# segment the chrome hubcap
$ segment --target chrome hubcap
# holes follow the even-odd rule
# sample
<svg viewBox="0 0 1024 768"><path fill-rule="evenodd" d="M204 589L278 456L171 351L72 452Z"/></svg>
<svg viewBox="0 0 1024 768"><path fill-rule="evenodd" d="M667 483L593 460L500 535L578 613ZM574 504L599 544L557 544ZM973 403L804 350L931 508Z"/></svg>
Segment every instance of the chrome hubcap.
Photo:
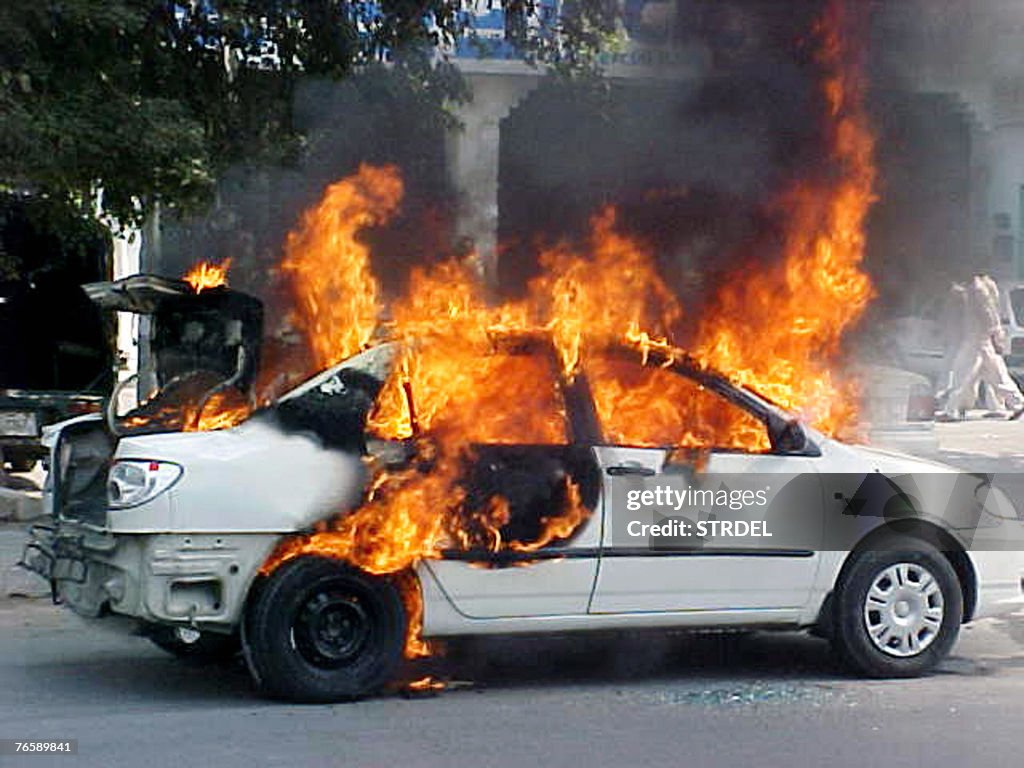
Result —
<svg viewBox="0 0 1024 768"><path fill-rule="evenodd" d="M869 636L876 647L888 655L896 657L911 657L919 654L929 647L939 634L944 614L944 600L939 584L931 572L921 564L904 562L889 566L876 575L867 594L864 605L864 621Z"/></svg>

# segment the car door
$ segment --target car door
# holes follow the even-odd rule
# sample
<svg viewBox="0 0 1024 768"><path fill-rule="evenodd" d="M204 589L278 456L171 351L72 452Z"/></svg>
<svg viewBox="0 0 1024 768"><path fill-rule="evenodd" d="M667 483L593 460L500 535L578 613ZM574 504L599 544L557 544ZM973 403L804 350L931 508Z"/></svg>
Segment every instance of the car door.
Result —
<svg viewBox="0 0 1024 768"><path fill-rule="evenodd" d="M491 548L451 546L440 558L423 563L455 609L466 617L484 619L509 617L586 614L594 586L601 540L600 475L590 441L580 441L567 420L565 399L554 366L542 355L526 359L519 355L491 373L506 378L515 391L494 406L511 410L502 417L515 423L516 442L502 440L502 430L468 449L469 462L464 479L469 508L480 509L497 499L507 506L507 518ZM561 428L532 430L527 426L537 414L556 414ZM563 535L549 536L556 522L564 520ZM574 524L568 513L579 515Z"/></svg>
<svg viewBox="0 0 1024 768"><path fill-rule="evenodd" d="M805 604L819 563L813 543L820 540L822 520L821 487L813 456L773 454L763 414L755 414L680 372L624 360L595 360L588 375L606 444L595 449L601 472L605 516L600 567L591 608L592 613L795 609ZM761 534L740 536L722 531L724 522L756 524ZM659 536L637 528L644 523L658 526ZM699 535L698 523L705 523L706 535ZM680 495L668 498L669 489Z"/></svg>

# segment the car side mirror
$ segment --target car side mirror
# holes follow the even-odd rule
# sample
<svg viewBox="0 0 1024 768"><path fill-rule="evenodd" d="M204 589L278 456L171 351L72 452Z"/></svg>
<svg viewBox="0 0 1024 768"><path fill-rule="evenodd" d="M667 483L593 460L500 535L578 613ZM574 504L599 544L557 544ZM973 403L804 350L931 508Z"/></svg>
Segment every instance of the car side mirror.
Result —
<svg viewBox="0 0 1024 768"><path fill-rule="evenodd" d="M803 453L807 446L807 436L801 424L795 420L789 420L780 425L776 432L773 442L776 452L783 453Z"/></svg>

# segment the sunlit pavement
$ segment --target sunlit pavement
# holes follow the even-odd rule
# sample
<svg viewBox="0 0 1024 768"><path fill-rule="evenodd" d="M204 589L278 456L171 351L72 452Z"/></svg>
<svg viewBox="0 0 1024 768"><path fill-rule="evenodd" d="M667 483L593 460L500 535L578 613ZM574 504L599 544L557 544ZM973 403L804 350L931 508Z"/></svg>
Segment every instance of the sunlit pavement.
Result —
<svg viewBox="0 0 1024 768"><path fill-rule="evenodd" d="M1006 469L1024 462L1024 419L1012 421L1004 419L988 419L972 412L970 418L966 421L935 424L935 429L940 451L945 453L974 455L980 457L1000 459L1006 462Z"/></svg>
<svg viewBox="0 0 1024 768"><path fill-rule="evenodd" d="M1019 762L1024 691L1024 613L1006 621L987 620L965 628L951 658L932 677L903 681L866 681L850 677L835 665L826 643L797 634L588 636L465 641L409 675L427 671L452 682L450 688L433 697L409 699L396 692L353 704L297 706L259 700L241 663L222 667L193 667L167 656L143 639L85 622L44 600L0 599L0 738L79 739L77 757L3 759L3 765L182 766L340 765L345 766L565 765L610 766L658 765L915 766L1011 765ZM1012 473L1024 467L1024 422L970 421L936 426L943 458L965 466ZM15 550L23 527L0 525L0 556L7 560Z"/></svg>
<svg viewBox="0 0 1024 768"><path fill-rule="evenodd" d="M347 766L558 765L822 765L950 766L1015 764L1019 753L1021 708L1024 703L1024 623L986 622L965 630L955 654L933 677L908 681L866 681L849 678L835 667L823 642L796 635L732 637L635 636L479 641L453 648L434 670L461 684L434 697L408 700L394 693L358 703L329 706L283 705L255 698L244 668L193 668L164 655L142 639L103 631L41 601L6 602L0 608L0 737L79 739L79 756L53 759L52 765L242 766L326 764ZM26 765L47 765L47 759L32 757Z"/></svg>

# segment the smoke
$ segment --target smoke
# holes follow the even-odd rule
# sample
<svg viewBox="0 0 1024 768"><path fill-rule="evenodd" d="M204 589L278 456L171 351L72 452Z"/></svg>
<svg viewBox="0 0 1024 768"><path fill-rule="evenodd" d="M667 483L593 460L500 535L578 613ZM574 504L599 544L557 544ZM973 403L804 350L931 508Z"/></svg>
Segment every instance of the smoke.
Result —
<svg viewBox="0 0 1024 768"><path fill-rule="evenodd" d="M737 262L756 269L777 256L782 212L769 209L774 196L795 179L830 172L822 129L823 101L813 51L813 29L825 0L672 0L646 3L637 18L668 19L652 47L676 51L675 77L618 79L601 85L545 81L501 122L498 277L502 294L519 295L538 270L536 256L544 245L585 236L589 218L605 204L618 206L620 225L656 253L661 271L689 309L696 311ZM848 7L865 20L864 47L870 86L868 97L879 135L880 197L870 221L867 264L879 292L878 310L906 312L923 302L913 295L939 291L960 266L983 257L987 247L985 212L970 209L980 195L972 121L987 122L993 74L1024 68L1024 46L997 44L1024 30L1024 2L1007 0L847 0ZM235 169L226 176L216 210L201 221L167 228L162 271L178 275L197 258L235 258L234 286L267 294L285 234L330 182L352 172L360 161L399 164L408 187L402 211L392 226L373 234L375 269L390 296L402 291L409 266L451 254L455 191L451 188L443 127L424 119L414 98L394 98L392 89L353 83L305 83L295 112L310 137L306 162L292 169ZM633 34L636 44L647 45L642 30Z"/></svg>
<svg viewBox="0 0 1024 768"><path fill-rule="evenodd" d="M688 307L695 310L737 262L755 269L778 255L779 212L769 212L765 205L792 180L831 172L821 132L823 109L811 37L824 1L774 2L763 0L679 0L672 45L688 54L680 77L659 82L619 81L597 94L562 84L547 84L528 97L503 123L500 239L503 245L500 267L502 289L516 294L535 273L538 244L579 236L593 212L605 203L619 206L622 225L656 252L661 269ZM847 8L858 17L868 83L867 104L877 136L878 198L869 221L866 265L879 292L873 314L912 314L947 287L950 280L991 263L991 214L986 207L989 166L984 129L993 123L992 91L998 81L1024 69L1024 2L1019 0L847 0Z"/></svg>
<svg viewBox="0 0 1024 768"><path fill-rule="evenodd" d="M374 231L369 237L375 256L374 270L388 294L401 292L409 265L430 260L448 252L455 199L446 169L444 113L412 88L407 79L387 71L371 70L341 81L308 78L298 85L293 106L295 125L305 140L299 157L278 163L266 161L235 164L218 179L216 199L210 210L199 216L165 217L158 258L150 260L150 270L177 278L198 260L221 261L232 258L231 286L260 296L283 315L291 304L290 287L277 269L289 231L297 226L304 211L316 205L329 185L355 172L362 163L399 166L407 192L400 210L387 226Z"/></svg>
<svg viewBox="0 0 1024 768"><path fill-rule="evenodd" d="M580 235L592 213L608 203L620 208L620 225L656 253L661 270L689 307L699 306L738 258L754 267L777 254L778 216L766 207L791 181L827 170L827 149L821 130L826 107L820 89L820 72L813 58L813 26L826 3L680 0L672 46L689 54L680 57L685 65L664 81L616 80L605 90L589 91L590 84L547 83L528 97L503 124L499 238L504 246L500 266L502 288L509 293L520 292L537 270L535 255L541 243Z"/></svg>
<svg viewBox="0 0 1024 768"><path fill-rule="evenodd" d="M891 0L882 2L875 1L871 45L872 75L876 81L910 90L965 93L983 111L988 108L989 90L993 77L1008 71L1020 71L1024 56L1018 44L1003 45L1024 32L1024 4L1018 0Z"/></svg>
<svg viewBox="0 0 1024 768"><path fill-rule="evenodd" d="M977 269L997 272L1010 266L1000 261L993 249L992 184L994 166L1006 161L993 153L988 132L999 119L992 97L1003 79L1024 72L1024 50L1018 42L1024 30L1024 3L1019 0L875 0L872 7L867 63L872 88L869 102L878 136L879 198L870 221L867 265L879 291L872 309L876 319L926 313L929 306L939 305L952 280L962 280Z"/></svg>

